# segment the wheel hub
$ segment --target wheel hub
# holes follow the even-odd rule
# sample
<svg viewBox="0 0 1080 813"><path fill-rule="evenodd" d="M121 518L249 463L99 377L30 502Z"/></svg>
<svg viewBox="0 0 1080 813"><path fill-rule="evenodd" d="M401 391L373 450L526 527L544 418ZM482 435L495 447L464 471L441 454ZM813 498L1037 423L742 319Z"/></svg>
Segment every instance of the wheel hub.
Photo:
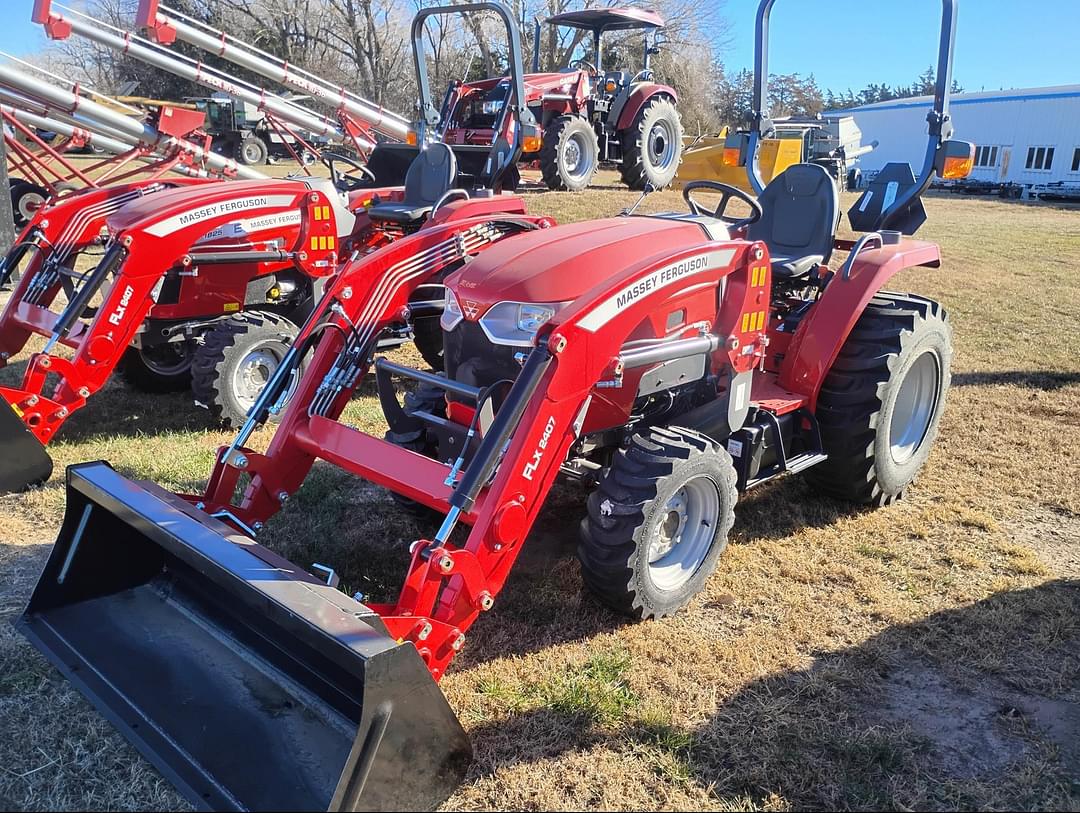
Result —
<svg viewBox="0 0 1080 813"><path fill-rule="evenodd" d="M651 579L657 587L663 590L673 590L683 585L696 573L711 549L719 519L720 501L718 488L708 477L699 476L690 480L667 501L655 526L648 550L648 561Z"/></svg>
<svg viewBox="0 0 1080 813"><path fill-rule="evenodd" d="M941 368L939 360L933 352L927 351L912 364L901 383L894 405L889 427L890 452L893 459L897 464L905 463L913 457L922 445L937 409L941 385Z"/></svg>
<svg viewBox="0 0 1080 813"><path fill-rule="evenodd" d="M163 376L170 376L182 374L190 369L192 361L190 350L186 342L172 342L149 348L141 348L139 352L144 365L156 374Z"/></svg>
<svg viewBox="0 0 1080 813"><path fill-rule="evenodd" d="M567 141L564 148L564 161L567 173L574 178L580 178L585 176L591 171L592 163L588 150L580 134L574 134Z"/></svg>
<svg viewBox="0 0 1080 813"><path fill-rule="evenodd" d="M648 147L647 151L649 162L654 168L662 170L668 168L674 159L675 153L674 135L670 130L667 121L657 121L650 129L647 141Z"/></svg>
<svg viewBox="0 0 1080 813"><path fill-rule="evenodd" d="M267 348L258 348L253 350L241 361L233 375L233 388L237 401L246 408L252 406L276 369L280 361L277 355Z"/></svg>

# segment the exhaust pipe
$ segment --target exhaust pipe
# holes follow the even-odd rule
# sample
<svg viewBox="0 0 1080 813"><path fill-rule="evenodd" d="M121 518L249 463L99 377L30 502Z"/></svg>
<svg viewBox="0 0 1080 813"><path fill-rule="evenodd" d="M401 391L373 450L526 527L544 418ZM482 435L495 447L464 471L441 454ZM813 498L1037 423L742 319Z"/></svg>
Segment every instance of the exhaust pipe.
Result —
<svg viewBox="0 0 1080 813"><path fill-rule="evenodd" d="M49 480L53 469L53 461L43 445L26 425L14 407L9 403L0 389L0 448L3 452L0 456L0 494L20 492L32 486Z"/></svg>
<svg viewBox="0 0 1080 813"><path fill-rule="evenodd" d="M196 807L217 810L405 810L433 808L447 799L463 778L472 756L467 736L413 645L392 640L376 613L156 485L127 480L101 461L67 468L67 513L58 539L18 628Z"/></svg>

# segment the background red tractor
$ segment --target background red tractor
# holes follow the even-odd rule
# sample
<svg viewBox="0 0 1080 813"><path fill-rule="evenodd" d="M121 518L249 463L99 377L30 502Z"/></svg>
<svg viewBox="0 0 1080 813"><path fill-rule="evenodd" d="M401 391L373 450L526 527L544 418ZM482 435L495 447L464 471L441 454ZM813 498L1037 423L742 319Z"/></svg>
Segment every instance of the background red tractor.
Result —
<svg viewBox="0 0 1080 813"><path fill-rule="evenodd" d="M548 18L547 24L582 29L592 35L592 59L577 59L555 74L535 74L528 78L535 91L529 106L539 107L538 117L544 128L543 144L539 157L544 180L550 189L578 190L587 186L601 161L618 165L622 180L632 189L644 189L647 183L658 189L668 186L675 178L682 152L682 124L676 107L677 97L673 88L655 82L650 59L658 51L656 33L665 26L662 18L654 12L631 8L571 11ZM643 66L635 72L606 66L603 46L605 33L639 30L646 31ZM537 66L540 48L540 31L538 25L534 47L534 70ZM649 32L655 33L650 45Z"/></svg>

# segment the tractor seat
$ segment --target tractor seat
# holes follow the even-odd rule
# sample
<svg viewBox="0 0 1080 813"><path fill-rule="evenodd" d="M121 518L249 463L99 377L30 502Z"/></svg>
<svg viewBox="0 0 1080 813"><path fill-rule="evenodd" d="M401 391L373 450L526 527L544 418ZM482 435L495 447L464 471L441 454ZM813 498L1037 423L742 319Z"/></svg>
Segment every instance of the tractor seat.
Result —
<svg viewBox="0 0 1080 813"><path fill-rule="evenodd" d="M454 187L457 175L457 163L455 155L446 144L437 142L426 145L410 163L405 179L403 200L376 204L366 211L372 220L391 222L406 225L416 225L430 214L435 203L449 190Z"/></svg>
<svg viewBox="0 0 1080 813"><path fill-rule="evenodd" d="M356 216L348 207L343 199L342 193L335 187L332 179L311 177L302 180L308 188L321 193L329 203L333 211L339 239L347 237L352 234Z"/></svg>
<svg viewBox="0 0 1080 813"><path fill-rule="evenodd" d="M811 164L795 164L771 180L758 199L763 211L761 218L748 228L748 239L765 241L769 250L774 278L796 279L807 275L817 266L827 262L832 252L839 215L839 194L833 178L822 166Z"/></svg>

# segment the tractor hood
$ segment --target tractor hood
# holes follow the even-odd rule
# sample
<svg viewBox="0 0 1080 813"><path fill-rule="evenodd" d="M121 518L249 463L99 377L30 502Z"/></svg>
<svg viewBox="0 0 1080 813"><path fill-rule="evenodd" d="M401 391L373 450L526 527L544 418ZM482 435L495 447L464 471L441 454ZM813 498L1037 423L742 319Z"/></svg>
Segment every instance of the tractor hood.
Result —
<svg viewBox="0 0 1080 813"><path fill-rule="evenodd" d="M708 237L702 227L695 223L659 217L634 216L576 223L528 233L489 248L462 269L449 277L446 283L457 297L467 320L476 321L494 304L505 301L536 303L568 302L575 299L625 267L660 252L667 253L707 241Z"/></svg>

